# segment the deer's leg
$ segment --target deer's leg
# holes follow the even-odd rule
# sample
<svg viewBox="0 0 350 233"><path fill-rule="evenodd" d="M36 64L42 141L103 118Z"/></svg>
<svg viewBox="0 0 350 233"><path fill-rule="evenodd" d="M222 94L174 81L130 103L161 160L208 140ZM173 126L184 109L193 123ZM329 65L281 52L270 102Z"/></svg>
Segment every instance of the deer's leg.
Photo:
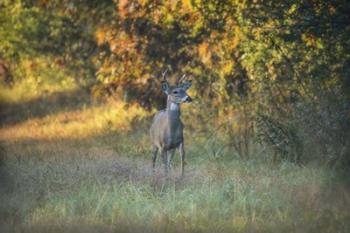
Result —
<svg viewBox="0 0 350 233"><path fill-rule="evenodd" d="M167 154L166 150L162 149L161 149L160 153L162 158L165 170L165 173L168 174L167 158Z"/></svg>
<svg viewBox="0 0 350 233"><path fill-rule="evenodd" d="M153 171L155 169L155 165L157 157L158 148L155 146L153 146L152 151L152 165Z"/></svg>
<svg viewBox="0 0 350 233"><path fill-rule="evenodd" d="M182 176L184 176L184 172L185 160L185 154L184 143L182 142L179 147L180 154L181 160L181 172Z"/></svg>
<svg viewBox="0 0 350 233"><path fill-rule="evenodd" d="M167 152L167 165L169 171L170 169L171 162L173 158L175 153L175 149L173 149Z"/></svg>

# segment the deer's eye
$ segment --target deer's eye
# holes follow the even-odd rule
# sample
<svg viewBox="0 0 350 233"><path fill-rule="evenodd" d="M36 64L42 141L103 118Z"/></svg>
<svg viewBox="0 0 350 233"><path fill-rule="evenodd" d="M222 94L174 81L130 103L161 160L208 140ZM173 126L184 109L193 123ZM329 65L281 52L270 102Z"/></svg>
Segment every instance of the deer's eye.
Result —
<svg viewBox="0 0 350 233"><path fill-rule="evenodd" d="M173 94L178 94L178 91L173 91Z"/></svg>

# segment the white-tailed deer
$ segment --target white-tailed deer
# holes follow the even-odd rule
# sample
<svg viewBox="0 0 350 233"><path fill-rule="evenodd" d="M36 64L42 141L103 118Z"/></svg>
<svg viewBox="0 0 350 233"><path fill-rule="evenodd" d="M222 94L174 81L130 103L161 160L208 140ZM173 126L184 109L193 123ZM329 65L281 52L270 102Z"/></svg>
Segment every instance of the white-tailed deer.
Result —
<svg viewBox="0 0 350 233"><path fill-rule="evenodd" d="M192 100L190 96L186 92L191 86L191 81L184 81L185 75L182 76L175 86L170 86L166 78L166 70L163 74L162 87L163 92L167 95L167 105L166 109L159 112L155 115L150 129L150 133L152 144L152 163L154 170L158 151L160 152L165 168L165 173L167 174L170 168L170 163L174 155L176 147L180 150L182 175L184 175L185 155L183 131L183 124L180 118L180 104L184 102L191 102Z"/></svg>

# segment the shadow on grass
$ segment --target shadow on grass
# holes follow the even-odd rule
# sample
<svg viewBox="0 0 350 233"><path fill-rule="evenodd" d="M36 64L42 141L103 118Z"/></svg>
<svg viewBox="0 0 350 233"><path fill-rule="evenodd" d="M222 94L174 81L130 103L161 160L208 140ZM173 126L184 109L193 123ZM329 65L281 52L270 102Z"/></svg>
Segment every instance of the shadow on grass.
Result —
<svg viewBox="0 0 350 233"><path fill-rule="evenodd" d="M7 225L0 226L1 232L8 232L37 233L57 233L61 232L72 233L96 233L100 232L107 233L136 233L140 232L145 233L168 232L180 233L181 232L203 232L199 229L193 229L190 231L184 231L180 226L178 230L176 226L159 225L152 227L139 224L135 223L131 224L119 224L112 226L107 226L100 224L95 224L83 223L81 224L78 223L74 224L63 224L60 226L53 226L49 224L41 224L35 225L28 227L23 227Z"/></svg>
<svg viewBox="0 0 350 233"><path fill-rule="evenodd" d="M57 113L65 111L69 111L82 109L84 106L88 106L92 104L89 94L88 89L81 88L75 90L64 92L59 92L44 96L31 100L24 102L12 104L0 104L0 126L8 125L8 126L16 124L27 120L31 118L44 117L48 115Z"/></svg>
<svg viewBox="0 0 350 233"><path fill-rule="evenodd" d="M130 219L125 219L125 221L118 224L108 225L88 223L85 222L81 223L63 223L58 226L49 224L37 224L29 226L7 225L0 226L1 232L43 233L56 233L60 232L73 233L97 233L101 232L106 233L163 233L167 232L172 233L176 233L195 232L200 233L213 232L230 233L234 232L249 233L292 232L307 232L311 233L330 232L346 232L346 228L334 223L328 226L319 222L307 222L307 220L302 220L293 224L287 221L283 222L277 221L273 223L249 223L242 227L234 227L233 223L222 226L217 226L209 220L205 223L207 226L202 225L190 227L186 229L183 222L179 221L175 222L170 220L156 224L154 223L138 223Z"/></svg>

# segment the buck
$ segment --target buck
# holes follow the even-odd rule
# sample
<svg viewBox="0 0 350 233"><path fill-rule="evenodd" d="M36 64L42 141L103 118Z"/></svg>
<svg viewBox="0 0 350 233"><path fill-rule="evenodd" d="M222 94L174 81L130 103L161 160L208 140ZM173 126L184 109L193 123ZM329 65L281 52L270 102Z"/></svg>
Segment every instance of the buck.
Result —
<svg viewBox="0 0 350 233"><path fill-rule="evenodd" d="M176 149L178 148L180 152L181 162L181 174L184 175L185 153L183 131L183 124L180 118L181 113L180 110L180 104L186 102L191 102L192 100L190 96L186 92L191 86L191 81L187 81L183 82L185 78L184 74L177 82L175 86L170 86L166 78L167 69L163 74L163 79L161 84L163 92L167 95L167 104L166 109L159 112L155 115L150 129L150 133L152 144L152 166L154 171L158 151L159 151L163 161L166 175L170 168L170 164Z"/></svg>

